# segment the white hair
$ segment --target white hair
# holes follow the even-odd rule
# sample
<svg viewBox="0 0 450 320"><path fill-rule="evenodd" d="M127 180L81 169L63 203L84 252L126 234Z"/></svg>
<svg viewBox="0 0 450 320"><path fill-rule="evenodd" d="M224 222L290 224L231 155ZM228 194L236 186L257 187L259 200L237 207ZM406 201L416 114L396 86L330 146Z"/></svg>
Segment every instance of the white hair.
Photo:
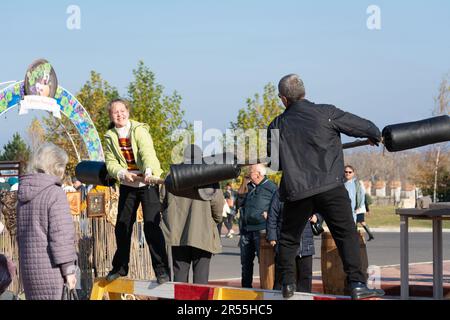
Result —
<svg viewBox="0 0 450 320"><path fill-rule="evenodd" d="M251 165L256 169L256 171L260 173L260 175L265 176L267 173L267 169L265 165L260 163L258 164Z"/></svg>
<svg viewBox="0 0 450 320"><path fill-rule="evenodd" d="M45 143L38 148L33 154L29 162L27 170L28 173L44 173L58 177L62 179L64 175L65 169L69 159L67 154L64 150L57 146L51 143Z"/></svg>

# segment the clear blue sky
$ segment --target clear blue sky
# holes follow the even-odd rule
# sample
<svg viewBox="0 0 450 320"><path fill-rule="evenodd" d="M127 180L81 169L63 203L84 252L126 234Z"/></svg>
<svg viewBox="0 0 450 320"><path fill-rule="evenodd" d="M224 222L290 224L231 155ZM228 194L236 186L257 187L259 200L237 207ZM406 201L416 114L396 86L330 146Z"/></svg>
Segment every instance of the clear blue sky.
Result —
<svg viewBox="0 0 450 320"><path fill-rule="evenodd" d="M125 1L7 1L0 4L2 39L0 81L23 79L27 66L35 59L43 57L53 63L60 84L75 94L89 76L90 69L97 71L124 95L132 76L132 70L141 58L155 73L158 81L164 86L168 95L175 89L182 95L187 121L203 120L206 128L213 127L224 131L236 117L238 109L244 107L246 98L261 92L268 81L276 84L283 75L293 72L300 74L305 83L308 97L312 101L329 103L372 120L381 128L388 124L417 120L430 116L440 81L450 68L450 0L411 1L351 0L343 1L255 0ZM6 119L0 119L0 146L10 139L15 130L23 131L31 117L22 118L10 111ZM371 31L366 27L367 7L373 3L381 8L381 30ZM81 30L70 31L66 28L67 6L77 4L81 10Z"/></svg>

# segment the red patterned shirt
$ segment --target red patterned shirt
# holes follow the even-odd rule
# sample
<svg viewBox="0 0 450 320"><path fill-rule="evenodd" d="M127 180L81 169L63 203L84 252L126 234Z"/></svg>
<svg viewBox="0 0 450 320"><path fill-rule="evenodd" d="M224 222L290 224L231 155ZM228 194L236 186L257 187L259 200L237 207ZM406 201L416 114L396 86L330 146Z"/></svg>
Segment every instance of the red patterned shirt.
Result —
<svg viewBox="0 0 450 320"><path fill-rule="evenodd" d="M122 153L126 160L129 172L130 171L135 170L139 170L136 164L134 154L132 149L131 140L128 136L127 138L119 138L119 143L120 149Z"/></svg>

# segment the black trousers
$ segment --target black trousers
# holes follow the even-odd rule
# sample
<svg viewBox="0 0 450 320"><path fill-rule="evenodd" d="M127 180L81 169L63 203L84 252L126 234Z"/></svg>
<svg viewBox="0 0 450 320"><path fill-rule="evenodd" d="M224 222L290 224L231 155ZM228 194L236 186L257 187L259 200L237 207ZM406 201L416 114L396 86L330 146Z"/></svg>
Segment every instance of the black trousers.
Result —
<svg viewBox="0 0 450 320"><path fill-rule="evenodd" d="M336 244L339 253L343 263L344 271L347 276L347 282L352 282L357 281L365 283L365 278L361 268L359 245L359 241L356 226L353 218L350 199L347 191L343 185L336 188L313 196L308 198L292 202L285 202L279 244L278 270L281 274L283 284L291 284L295 283L295 267L294 269L295 258L298 252L301 235L306 224L311 215L315 212L319 212L323 217L328 226Z"/></svg>
<svg viewBox="0 0 450 320"><path fill-rule="evenodd" d="M312 278L313 256L312 255L306 256L301 257L296 255L295 262L296 286L296 292L306 292L311 293L312 289ZM275 269L275 273L274 290L280 290L282 286L281 274L278 271L276 265Z"/></svg>
<svg viewBox="0 0 450 320"><path fill-rule="evenodd" d="M159 189L155 186L136 188L121 185L118 207L118 215L115 230L117 249L112 262L114 270L122 268L128 272L128 267L130 255L131 238L138 208L140 203L142 204L144 224L144 234L150 251L153 268L157 276L164 273L169 274L167 253L165 246L165 240L160 225L160 210Z"/></svg>
<svg viewBox="0 0 450 320"><path fill-rule="evenodd" d="M213 253L190 246L172 246L172 254L174 278L174 282L180 282L189 283L189 271L192 263L193 271L193 283L198 284L208 284L210 261Z"/></svg>

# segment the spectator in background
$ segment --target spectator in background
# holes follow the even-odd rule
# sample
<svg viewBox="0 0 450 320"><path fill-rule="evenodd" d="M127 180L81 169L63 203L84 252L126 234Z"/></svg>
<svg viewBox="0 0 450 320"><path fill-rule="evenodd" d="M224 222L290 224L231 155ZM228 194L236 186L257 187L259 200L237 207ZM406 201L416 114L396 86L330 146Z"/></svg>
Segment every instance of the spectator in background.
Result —
<svg viewBox="0 0 450 320"><path fill-rule="evenodd" d="M232 189L232 187L231 183L227 183L224 195L225 200L229 208L229 212L227 212L227 216L225 219L224 223L228 231L228 232L226 236L228 238L232 238L234 233L233 226L233 221L235 217L236 213L236 207L237 193L236 191Z"/></svg>
<svg viewBox="0 0 450 320"><path fill-rule="evenodd" d="M319 215L313 214L310 219L310 223L305 228L302 234L298 253L295 259L296 279L296 291L301 292L311 292L312 288L312 278L313 256L315 252L313 233L311 226L311 223L316 223L320 217ZM276 261L278 248L277 243L280 237L280 233L282 221L282 214L284 203L280 201L278 190L273 196L268 214L267 223L267 240L275 249L276 254L275 259ZM282 284L281 279L281 275L276 268L275 273L274 290L281 290Z"/></svg>
<svg viewBox="0 0 450 320"><path fill-rule="evenodd" d="M71 182L72 180L72 185L76 190L77 191L84 191L85 187L76 177L72 177Z"/></svg>
<svg viewBox="0 0 450 320"><path fill-rule="evenodd" d="M87 195L87 190L85 185L74 176L73 178L72 176L72 185L75 189L77 191L81 192L81 200L84 201Z"/></svg>
<svg viewBox="0 0 450 320"><path fill-rule="evenodd" d="M162 221L161 228L165 237L167 245L171 247L172 251L173 269L174 281L187 283L189 279L189 271L192 264L193 271L193 282L197 284L208 284L210 261L213 254L219 254L222 250L221 242L216 225L222 218L222 213L225 201L221 190L218 185L206 188L202 188L204 192L200 194L199 189L196 188L190 191L184 191L182 196L166 192L164 185L161 190L162 204ZM185 151L185 160L189 160L196 155L201 156L201 150L198 146L192 145L193 152L189 152Z"/></svg>
<svg viewBox="0 0 450 320"><path fill-rule="evenodd" d="M28 165L28 173L20 176L20 186L18 195L17 234L19 250L20 272L25 294L27 300L61 300L65 281L71 289L75 289L76 281L76 269L75 232L68 202L61 185L68 159L67 153L56 145L48 143L40 146L33 155Z"/></svg>
<svg viewBox="0 0 450 320"><path fill-rule="evenodd" d="M261 164L256 164L249 167L249 175L244 177L243 183L238 191L238 205L240 212L240 241L239 241L241 260L242 276L241 284L243 288L252 288L253 273L253 269L255 254L259 259L260 237L260 231L265 230L266 226L267 213L270 207L270 203L273 196L277 189L277 185L266 177L266 167Z"/></svg>
<svg viewBox="0 0 450 320"><path fill-rule="evenodd" d="M17 191L19 186L19 181L18 177L10 177L8 180L8 182L11 187L10 186L10 191Z"/></svg>
<svg viewBox="0 0 450 320"><path fill-rule="evenodd" d="M67 175L66 175L63 180L63 184L62 185L63 190L67 193L68 192L76 192L76 189L73 187L72 182L69 176Z"/></svg>
<svg viewBox="0 0 450 320"><path fill-rule="evenodd" d="M365 222L366 204L366 193L363 185L361 181L355 177L355 169L350 165L346 165L344 171L345 181L345 186L348 192L350 198L353 211L353 216L356 224L360 224L366 231L369 237L367 241L370 241L374 239L373 233L371 231L369 227Z"/></svg>
<svg viewBox="0 0 450 320"><path fill-rule="evenodd" d="M5 178L1 177L0 178L0 191L9 191L11 186L7 183Z"/></svg>

